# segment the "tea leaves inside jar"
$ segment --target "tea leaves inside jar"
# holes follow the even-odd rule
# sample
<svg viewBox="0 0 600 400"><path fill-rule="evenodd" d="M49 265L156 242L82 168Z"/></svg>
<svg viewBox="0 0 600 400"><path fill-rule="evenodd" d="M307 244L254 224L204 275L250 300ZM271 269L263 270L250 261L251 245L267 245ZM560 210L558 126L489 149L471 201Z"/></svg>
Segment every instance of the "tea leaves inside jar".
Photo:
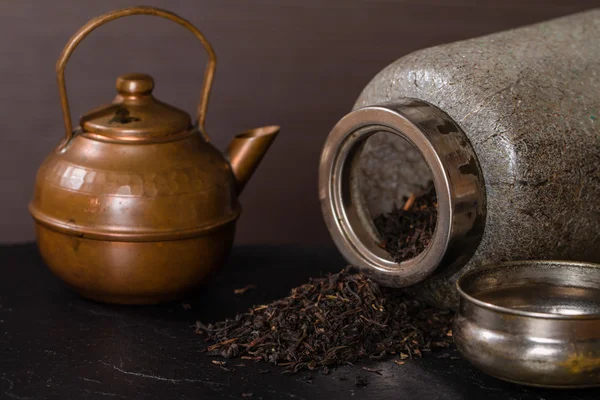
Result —
<svg viewBox="0 0 600 400"><path fill-rule="evenodd" d="M391 212L378 215L373 221L382 240L378 245L387 251L395 262L400 262L415 257L425 250L434 235L438 211L437 198L433 182L429 182L425 189L420 194L412 194L408 197L404 197L404 206L399 208L395 205Z"/></svg>

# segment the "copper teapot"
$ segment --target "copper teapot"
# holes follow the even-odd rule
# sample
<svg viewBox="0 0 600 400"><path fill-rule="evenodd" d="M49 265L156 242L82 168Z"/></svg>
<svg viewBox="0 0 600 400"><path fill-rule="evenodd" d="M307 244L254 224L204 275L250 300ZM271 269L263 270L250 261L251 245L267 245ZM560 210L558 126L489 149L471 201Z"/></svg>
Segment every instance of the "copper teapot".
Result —
<svg viewBox="0 0 600 400"><path fill-rule="evenodd" d="M150 7L132 7L108 13L89 21L67 43L57 63L57 76L66 131L66 137L44 161L37 174L34 196L29 208L35 221L37 242L43 259L53 272L82 295L103 302L131 304L147 304L173 300L199 285L207 275L222 264L232 245L236 221L240 214L238 196L279 131L278 126L268 126L247 131L234 137L225 156L211 144L204 128L207 107L216 65L215 53L203 34L188 21L170 12ZM209 58L195 125L187 113L153 98L154 81L150 76L138 73L122 75L116 80L117 95L113 102L87 113L81 118L79 127L73 131L67 96L64 71L71 54L81 41L94 29L115 19L133 15L150 15L168 19L190 30L204 46Z"/></svg>

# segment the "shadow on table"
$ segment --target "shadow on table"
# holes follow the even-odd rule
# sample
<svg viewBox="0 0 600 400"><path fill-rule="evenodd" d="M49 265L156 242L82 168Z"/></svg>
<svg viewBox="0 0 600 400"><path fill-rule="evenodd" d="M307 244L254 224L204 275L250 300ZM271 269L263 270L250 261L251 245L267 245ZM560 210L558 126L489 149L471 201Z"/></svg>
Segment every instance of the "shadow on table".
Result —
<svg viewBox="0 0 600 400"><path fill-rule="evenodd" d="M78 304L99 315L112 313L121 315L140 316L157 320L188 320L192 323L198 320L207 323L235 316L236 313L245 312L254 305L265 304L288 295L291 289L307 282L312 278L325 276L329 273L339 271L347 265L335 248L301 248L293 246L242 246L234 248L225 266L217 272L200 287L182 300L166 304L150 306L127 306L103 304L81 298L63 285L62 292L55 293L59 297L68 297L73 304ZM235 294L236 289L245 289L242 293Z"/></svg>
<svg viewBox="0 0 600 400"><path fill-rule="evenodd" d="M245 311L254 305L270 303L275 300L289 295L291 289L308 282L310 278L316 278L325 276L329 273L338 272L347 265L335 248L301 248L290 246L243 246L234 249L225 267L192 296L188 296L185 302L191 306L190 311L207 322L225 317L232 317L236 313ZM242 289L242 293L236 294L235 290Z"/></svg>

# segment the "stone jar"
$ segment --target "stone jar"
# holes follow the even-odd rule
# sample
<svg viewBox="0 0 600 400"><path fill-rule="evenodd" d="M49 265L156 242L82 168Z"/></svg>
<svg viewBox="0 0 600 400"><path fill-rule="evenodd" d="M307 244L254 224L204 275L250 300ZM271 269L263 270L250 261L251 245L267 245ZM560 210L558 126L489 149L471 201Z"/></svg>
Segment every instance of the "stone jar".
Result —
<svg viewBox="0 0 600 400"><path fill-rule="evenodd" d="M329 135L322 154L319 175L319 194L325 219L334 241L347 260L386 286L406 287L430 303L444 307L456 307L459 301L454 282L465 271L504 260L555 259L600 262L600 10L594 10L535 25L418 51L401 58L381 71L366 87L356 102L354 110L340 120ZM433 181L438 199L438 214L435 231L427 248L416 257L397 263L378 244L381 240L372 222L374 217L402 204L402 198L424 186L429 180Z"/></svg>

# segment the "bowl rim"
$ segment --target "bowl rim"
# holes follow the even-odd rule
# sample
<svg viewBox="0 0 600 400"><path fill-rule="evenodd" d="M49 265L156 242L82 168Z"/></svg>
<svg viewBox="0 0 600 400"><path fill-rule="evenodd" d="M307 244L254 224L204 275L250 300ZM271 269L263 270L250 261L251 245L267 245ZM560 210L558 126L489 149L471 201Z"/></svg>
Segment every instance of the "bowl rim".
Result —
<svg viewBox="0 0 600 400"><path fill-rule="evenodd" d="M469 271L460 276L456 283L456 288L460 296L461 306L463 301L467 301L479 307L495 312L516 316L540 319L557 320L600 320L600 313L572 315L537 312L518 310L501 306L488 302L480 300L463 290L462 285L465 280L478 274L491 270L500 270L512 267L520 267L539 268L540 264L558 266L566 266L589 269L596 269L600 275L600 264L587 262L556 260L518 260L486 265L484 268ZM567 288L567 285L562 286Z"/></svg>

